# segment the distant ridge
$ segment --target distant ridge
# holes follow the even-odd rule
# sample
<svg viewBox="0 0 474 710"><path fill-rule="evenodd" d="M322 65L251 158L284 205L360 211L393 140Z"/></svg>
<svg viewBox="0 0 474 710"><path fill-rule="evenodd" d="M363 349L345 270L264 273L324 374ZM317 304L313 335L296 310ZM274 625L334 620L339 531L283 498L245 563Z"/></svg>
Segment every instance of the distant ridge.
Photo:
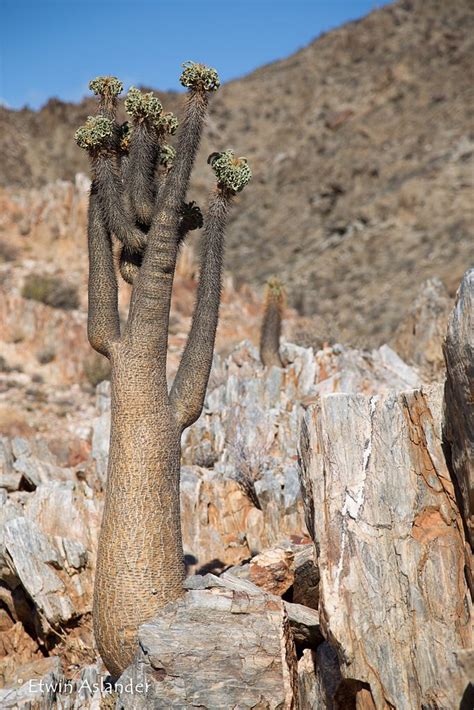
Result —
<svg viewBox="0 0 474 710"><path fill-rule="evenodd" d="M260 284L273 273L287 281L290 300L304 314L319 314L333 330L335 338L375 345L389 338L423 280L434 275L442 277L452 294L466 268L472 264L472 183L474 91L472 79L474 60L474 6L471 0L403 0L324 35L289 58L271 64L224 86L213 101L191 196L203 201L211 179L204 161L210 151L232 146L252 163L254 178L230 227L227 264L238 280ZM53 99L40 111L0 109L1 186L33 187L57 179L72 179L77 172L89 170L83 154L72 141L73 131L93 109L91 99L74 106ZM167 109L179 112L180 95L159 92Z"/></svg>

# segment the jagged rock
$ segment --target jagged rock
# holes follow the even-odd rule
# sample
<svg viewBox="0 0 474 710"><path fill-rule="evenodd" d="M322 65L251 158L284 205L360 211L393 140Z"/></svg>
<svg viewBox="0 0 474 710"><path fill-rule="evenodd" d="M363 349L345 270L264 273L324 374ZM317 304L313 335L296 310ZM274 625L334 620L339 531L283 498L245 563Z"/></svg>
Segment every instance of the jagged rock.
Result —
<svg viewBox="0 0 474 710"><path fill-rule="evenodd" d="M319 395L339 392L352 393L360 392L366 394L380 394L392 391L401 391L418 386L422 383L417 372L406 364L388 345L383 345L378 349L370 352L349 348L336 344L331 347L327 347L315 354L317 369L314 393L304 400L305 404L311 403Z"/></svg>
<svg viewBox="0 0 474 710"><path fill-rule="evenodd" d="M54 353L54 357L47 366L50 382L56 384L77 382L83 378L83 361L90 351L86 334L86 313L77 310L68 311L52 308L36 301L25 299L3 287L1 291L0 306L0 341L13 343L20 342L25 355L22 359L26 364L25 354L49 350ZM33 262L31 269L38 268Z"/></svg>
<svg viewBox="0 0 474 710"><path fill-rule="evenodd" d="M195 464L211 458L214 469L236 480L245 487L246 482L253 488L269 471L274 479L283 476L283 465L291 462L296 453L294 432L296 431L301 410L300 400L312 391L316 373L316 367L312 350L290 346L283 348L283 356L288 363L286 369L276 368L264 368L260 363L257 349L245 341L225 360L215 356L208 394L206 398L203 414L196 424L186 432L183 441L183 462L189 464Z"/></svg>
<svg viewBox="0 0 474 710"><path fill-rule="evenodd" d="M304 649L303 653L298 662L298 683L299 697L303 708L317 708L321 707L320 701L321 699L318 693L313 655L313 651L309 649Z"/></svg>
<svg viewBox="0 0 474 710"><path fill-rule="evenodd" d="M386 345L370 353L334 345L314 354L313 350L284 342L281 355L287 364L285 368L265 368L261 366L257 349L245 340L226 358L215 356L202 417L183 434L182 464L211 469L237 482L258 507L262 499L275 497L272 489L284 484L288 504L295 504L300 495L296 464L297 454L296 435L304 406L323 393L361 391L370 395L394 390L399 391L418 386L421 378ZM93 425L93 455L101 479L105 480L110 429L110 383L101 383L97 391L98 416Z"/></svg>
<svg viewBox="0 0 474 710"><path fill-rule="evenodd" d="M102 710L115 708L117 696L113 691L113 685L109 677L99 663L83 667L74 674L74 678L66 677L62 670L59 657L50 657L37 660L18 666L5 685L0 691L0 707L16 710Z"/></svg>
<svg viewBox="0 0 474 710"><path fill-rule="evenodd" d="M26 663L31 663L33 659L41 659L42 655L37 643L26 630L22 621L14 621L13 619L18 613L18 595L14 599L7 588L0 586L0 597L2 604L2 609L0 629L0 688L11 685L17 675L19 667ZM24 619L28 618L26 613Z"/></svg>
<svg viewBox="0 0 474 710"><path fill-rule="evenodd" d="M49 625L54 628L68 621L75 615L80 613L80 599L85 593L78 577L74 582L76 597L74 604L67 591L66 576L72 577L85 568L87 560L87 552L81 544L71 540L44 535L36 525L24 517L18 517L7 522L4 527L4 541L7 560L12 574L15 575L37 607L46 633L50 630Z"/></svg>
<svg viewBox="0 0 474 710"><path fill-rule="evenodd" d="M253 557L250 562L235 566L228 570L229 573L242 579L247 579L260 588L268 592L289 598L296 604L301 604L314 609L318 609L319 593L318 595L319 572L314 562L314 549L312 544L297 544L289 542L274 548L267 549Z"/></svg>
<svg viewBox="0 0 474 710"><path fill-rule="evenodd" d="M93 571L99 524L100 508L86 484L58 481L39 485L36 490L26 495L23 506L7 499L1 509L0 522L0 582L3 596L2 600L8 611L7 625L0 629L0 660L14 650L21 658L24 642L20 637L15 649L10 642L10 627L15 621L34 629L40 638L45 638L73 620L78 620L90 611L91 605ZM29 648L30 655L34 655L34 648ZM6 665L2 659L0 669Z"/></svg>
<svg viewBox="0 0 474 710"><path fill-rule="evenodd" d="M446 683L445 667L453 667L454 653L472 648L470 617L471 605L464 575L464 536L462 523L442 449L441 426L441 386L428 390L368 397L361 395L328 395L308 410L303 427L301 444L302 478L308 525L316 543L320 576L320 612L323 634L338 651L342 680L338 690L349 704L356 696L366 707L408 709L418 707L458 707L460 700L453 683Z"/></svg>
<svg viewBox="0 0 474 710"><path fill-rule="evenodd" d="M28 498L24 508L26 516L37 525L43 533L77 542L87 550L90 557L94 559L97 546L101 515L101 503L84 481L80 483L53 481L42 485Z"/></svg>
<svg viewBox="0 0 474 710"><path fill-rule="evenodd" d="M320 621L318 612L314 609L309 608L303 605L290 602L285 602L285 608L287 612L294 641L299 648L310 648L315 649L324 639L321 632Z"/></svg>
<svg viewBox="0 0 474 710"><path fill-rule="evenodd" d="M255 504L236 481L215 470L186 466L181 471L181 501L183 542L192 570L217 569L236 564L251 557L256 552L294 534L301 535L305 529L303 509L298 483L297 491L292 490L287 478L272 480L268 475L268 488L260 495L261 507L257 508Z"/></svg>
<svg viewBox="0 0 474 710"><path fill-rule="evenodd" d="M93 423L92 448L92 457L95 463L96 474L103 488L105 488L107 469L110 434L110 381L103 381L96 387L96 407L98 414Z"/></svg>
<svg viewBox="0 0 474 710"><path fill-rule="evenodd" d="M321 633L318 613L315 609L309 608L297 603L285 601L284 605L287 613L295 643L302 647L316 648L323 640ZM210 573L203 576L195 575L186 579L184 585L187 590L199 590L221 588L252 595L259 595L264 594L278 600L278 596L265 592L250 580L237 576L229 570L218 577Z"/></svg>
<svg viewBox="0 0 474 710"><path fill-rule="evenodd" d="M298 675L301 709L310 708L316 710L335 710L335 699L336 693L341 683L341 677L337 655L335 651L326 641L319 644L316 650L304 649L301 658L298 663ZM346 707L354 707L354 705L342 705L340 710L345 710ZM357 710L361 710L360 705L356 705Z"/></svg>
<svg viewBox="0 0 474 710"><path fill-rule="evenodd" d="M14 677L10 683L0 690L0 707L4 710L49 710L54 707L57 694L57 690L64 678L59 657L50 657L40 659L24 665L18 668Z"/></svg>
<svg viewBox="0 0 474 710"><path fill-rule="evenodd" d="M2 580L8 576L9 570L5 554L6 555L4 535L4 528L6 523L10 520L22 515L22 509L18 502L15 501L10 498L5 490L0 490L0 575Z"/></svg>
<svg viewBox="0 0 474 710"><path fill-rule="evenodd" d="M317 653L322 640L318 612L318 572L311 549L300 542L308 539L298 471L297 432L304 409L324 391L363 390L375 395L392 387L403 389L418 376L387 347L369 354L336 346L317 352L285 343L283 350L287 368L262 368L255 348L245 342L224 359L215 358L204 415L184 439L181 496L183 537L189 572L220 571L230 565L240 565L238 574L249 575L245 562L253 558L253 572L266 567L255 555L278 545L290 563L286 571L267 566L269 575L264 586L285 595L284 606L298 651L310 646ZM10 662L1 656L12 653L19 663L34 658L41 644L48 644L53 633L70 634L73 628L78 628L77 648L71 635L67 652L75 664L86 644L86 664L94 658L89 618L95 555L106 473L110 419L110 384L106 381L97 387L95 417L92 427L91 459L73 468L62 464L69 463L69 447L51 439L16 437L4 446L8 484L0 497L0 588L5 612L0 618L0 674L11 675ZM259 587L243 588L234 575L231 590L248 594L263 594ZM85 442L89 435L89 423L79 431L77 421L68 429ZM31 618L35 633L30 637L25 630ZM272 587L280 571L283 577ZM255 580L262 584L261 574L256 574ZM229 591L229 580L223 587Z"/></svg>
<svg viewBox="0 0 474 710"><path fill-rule="evenodd" d="M183 441L183 462L191 464L211 460L216 470L226 470L238 480L251 477L256 483L268 469L273 473L279 462L291 460L296 454L295 436L302 411L301 402L305 403L323 393L361 391L368 394L373 394L416 387L420 384L420 376L386 345L371 353L345 348L340 345L328 347L314 354L312 349L285 343L282 347L282 358L288 363L286 368L264 368L260 365L257 349L244 341L227 359L215 358L203 414L196 424L186 432Z"/></svg>
<svg viewBox="0 0 474 710"><path fill-rule="evenodd" d="M14 437L11 442L11 449L13 457L13 469L20 477L20 482L23 477L29 485L36 487L42 483L46 483L53 480L66 481L71 481L75 479L75 474L72 469L58 466L54 458L45 441L41 439L34 441L19 437Z"/></svg>
<svg viewBox="0 0 474 710"><path fill-rule="evenodd" d="M294 571L293 567L294 555L291 549L278 548L275 548L264 551L252 558L249 564L249 579L259 587L270 593L282 596L292 585L294 581Z"/></svg>
<svg viewBox="0 0 474 710"><path fill-rule="evenodd" d="M445 390L444 419L444 434L450 446L451 465L459 490L463 517L466 523L471 545L474 547L474 365L474 269L469 269L464 276L457 294L456 303L450 318L444 348L447 371Z"/></svg>
<svg viewBox="0 0 474 710"><path fill-rule="evenodd" d="M444 284L440 279L435 277L427 280L423 283L411 309L407 316L400 324L391 343L399 355L407 362L418 367L428 381L444 375L445 367L442 346L446 331L449 315L452 305L452 301Z"/></svg>
<svg viewBox="0 0 474 710"><path fill-rule="evenodd" d="M314 551L310 545L305 545L296 551L294 564L295 572L294 580L292 588L292 601L317 610L319 606L319 571L315 561Z"/></svg>
<svg viewBox="0 0 474 710"><path fill-rule="evenodd" d="M140 627L139 634L140 649L137 660L119 679L119 686L131 681L133 687L146 688L144 695L122 692L117 706L123 710L155 707L178 708L197 706L204 708L234 707L245 708L297 708L298 700L297 659L284 604L280 599L263 594L254 595L216 588L189 592L180 600L164 608L158 617Z"/></svg>

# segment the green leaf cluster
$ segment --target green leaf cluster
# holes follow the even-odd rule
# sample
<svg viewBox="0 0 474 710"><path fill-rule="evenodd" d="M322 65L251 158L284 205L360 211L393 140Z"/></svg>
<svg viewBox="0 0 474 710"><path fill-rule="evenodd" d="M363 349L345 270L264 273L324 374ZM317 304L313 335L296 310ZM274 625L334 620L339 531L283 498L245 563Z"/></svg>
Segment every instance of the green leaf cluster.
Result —
<svg viewBox="0 0 474 710"><path fill-rule="evenodd" d="M184 87L196 90L211 91L216 91L220 85L219 77L216 70L201 64L190 61L183 63L184 70L181 75L180 80L181 83Z"/></svg>
<svg viewBox="0 0 474 710"><path fill-rule="evenodd" d="M216 176L219 186L236 193L241 191L248 183L252 176L251 170L245 157L236 158L232 149L228 149L220 153L214 153L209 156L208 162L211 166Z"/></svg>

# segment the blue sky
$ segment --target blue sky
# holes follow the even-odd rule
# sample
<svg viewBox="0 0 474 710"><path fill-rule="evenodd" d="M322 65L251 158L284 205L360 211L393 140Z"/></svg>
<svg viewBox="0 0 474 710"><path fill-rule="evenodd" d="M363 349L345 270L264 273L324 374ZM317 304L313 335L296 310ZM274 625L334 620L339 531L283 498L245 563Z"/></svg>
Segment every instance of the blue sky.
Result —
<svg viewBox="0 0 474 710"><path fill-rule="evenodd" d="M216 66L223 82L244 75L263 64L288 56L320 34L349 20L359 18L385 3L379 0L0 0L0 101L14 109L27 105L37 108L53 96L70 101L78 101L86 94L89 79L101 74L115 74L127 85L140 84L162 89L177 89L181 63L189 59Z"/></svg>

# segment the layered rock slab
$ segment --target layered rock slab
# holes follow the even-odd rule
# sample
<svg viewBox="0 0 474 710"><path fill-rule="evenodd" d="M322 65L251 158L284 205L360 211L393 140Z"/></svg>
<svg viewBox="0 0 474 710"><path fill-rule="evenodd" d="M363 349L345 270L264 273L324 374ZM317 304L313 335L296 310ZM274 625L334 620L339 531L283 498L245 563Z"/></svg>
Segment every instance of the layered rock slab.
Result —
<svg viewBox="0 0 474 710"><path fill-rule="evenodd" d="M464 531L450 476L443 454L441 436L442 386L429 390L368 397L360 395L327 395L306 411L301 442L302 481L308 526L315 540L320 574L320 619L323 632L338 653L342 684L360 694L369 692L375 708L457 707L461 699L452 680L456 675L457 652L472 648L470 625L471 604L464 574ZM446 668L453 669L448 683Z"/></svg>
<svg viewBox="0 0 474 710"><path fill-rule="evenodd" d="M131 681L132 686L147 689L143 695L122 693L118 705L123 710L137 710L148 708L182 708L186 707L215 708L263 708L270 710L299 708L298 693L297 659L287 614L282 600L263 594L254 594L222 588L188 591L182 599L164 608L154 620L141 626L139 632L140 649L137 660L118 680L118 689Z"/></svg>

